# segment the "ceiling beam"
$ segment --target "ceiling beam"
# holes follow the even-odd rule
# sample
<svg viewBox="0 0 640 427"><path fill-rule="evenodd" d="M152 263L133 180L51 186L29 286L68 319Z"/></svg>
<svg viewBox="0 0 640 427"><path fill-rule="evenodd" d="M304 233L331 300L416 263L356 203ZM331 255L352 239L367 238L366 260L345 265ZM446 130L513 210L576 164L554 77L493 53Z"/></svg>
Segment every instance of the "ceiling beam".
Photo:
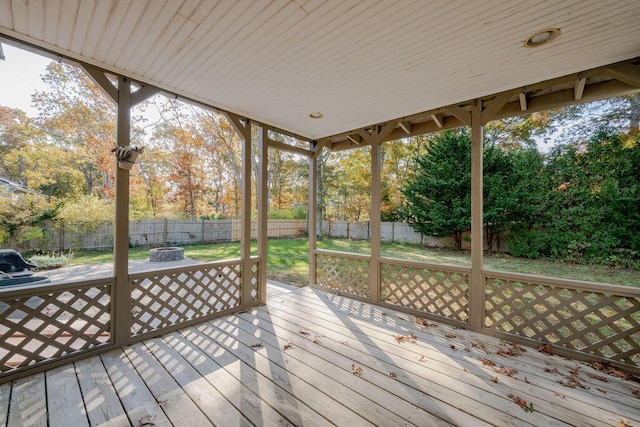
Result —
<svg viewBox="0 0 640 427"><path fill-rule="evenodd" d="M306 157L312 158L315 154L313 151L301 148L301 147L294 146L270 139L267 140L268 147L284 151L286 151L302 155Z"/></svg>
<svg viewBox="0 0 640 427"><path fill-rule="evenodd" d="M586 78L582 77L577 80L574 86L574 100L579 102L582 98L584 91L584 90L586 83Z"/></svg>
<svg viewBox="0 0 640 427"><path fill-rule="evenodd" d="M412 125L410 122L400 121L398 124L398 126L408 134L411 134L411 129Z"/></svg>
<svg viewBox="0 0 640 427"><path fill-rule="evenodd" d="M137 90L131 94L131 105L132 107L145 100L160 92L160 90L153 86L144 85Z"/></svg>
<svg viewBox="0 0 640 427"><path fill-rule="evenodd" d="M432 120L438 127L439 128L443 128L444 124L444 118L442 114L443 113L433 113L435 114L431 114L430 116Z"/></svg>
<svg viewBox="0 0 640 427"><path fill-rule="evenodd" d="M640 66L629 63L627 64L623 64L616 66L608 67L605 72L609 76L627 84L636 88L640 88Z"/></svg>
<svg viewBox="0 0 640 427"><path fill-rule="evenodd" d="M484 107L482 111L482 123L483 125L487 123L492 120L494 115L507 103L512 96L512 92L506 92L499 94Z"/></svg>
<svg viewBox="0 0 640 427"><path fill-rule="evenodd" d="M520 110L523 112L527 111L527 96L525 92L523 91L519 93L519 96Z"/></svg>
<svg viewBox="0 0 640 427"><path fill-rule="evenodd" d="M465 110L458 105L447 106L446 108L450 113L468 126L472 125L471 124L471 114L469 111Z"/></svg>

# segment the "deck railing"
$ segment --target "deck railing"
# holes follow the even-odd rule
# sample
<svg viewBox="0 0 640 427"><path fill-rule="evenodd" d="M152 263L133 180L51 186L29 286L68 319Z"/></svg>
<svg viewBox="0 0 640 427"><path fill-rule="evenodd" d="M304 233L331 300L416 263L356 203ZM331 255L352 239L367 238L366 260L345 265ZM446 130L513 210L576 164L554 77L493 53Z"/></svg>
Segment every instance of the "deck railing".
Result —
<svg viewBox="0 0 640 427"><path fill-rule="evenodd" d="M513 273L484 270L482 274L484 296L481 332L508 340L535 346L546 346L545 350L584 360L601 360L634 372L640 372L640 289L636 288ZM422 317L440 321L460 327L470 327L470 268L382 258L377 261L379 283L370 283L372 256L316 249L314 253L316 266L315 283L320 288L368 300L376 305L387 306ZM377 292L372 292L371 286L378 286ZM380 295L375 302L371 295Z"/></svg>
<svg viewBox="0 0 640 427"><path fill-rule="evenodd" d="M124 319L116 319L113 305L115 281L113 277L101 279L0 290L0 384L29 372L33 373L122 345L137 341L230 313L243 310L259 302L259 257L251 258L250 301L242 302L242 288L241 259L236 259L189 266L143 272L129 275L131 294L131 313L125 321L129 324L130 335L121 342L114 342L112 331L115 323Z"/></svg>

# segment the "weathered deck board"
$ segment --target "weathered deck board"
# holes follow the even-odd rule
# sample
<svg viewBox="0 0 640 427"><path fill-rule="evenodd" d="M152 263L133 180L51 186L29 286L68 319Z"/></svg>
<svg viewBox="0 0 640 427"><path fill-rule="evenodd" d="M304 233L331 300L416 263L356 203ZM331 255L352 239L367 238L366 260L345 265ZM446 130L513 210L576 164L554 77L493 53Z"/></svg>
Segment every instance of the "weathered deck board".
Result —
<svg viewBox="0 0 640 427"><path fill-rule="evenodd" d="M11 384L4 384L0 386L0 427L6 427L8 419L9 407L11 392Z"/></svg>
<svg viewBox="0 0 640 427"><path fill-rule="evenodd" d="M27 425L36 427L39 426L47 426L47 411L46 402L45 375L42 373L14 381L10 401L8 423L8 427L19 427Z"/></svg>
<svg viewBox="0 0 640 427"><path fill-rule="evenodd" d="M70 364L46 372L46 381L47 409L49 416L49 425L53 427L84 426L88 426L89 424L83 398L78 381L74 365Z"/></svg>
<svg viewBox="0 0 640 427"><path fill-rule="evenodd" d="M125 411L110 379L99 356L95 356L75 363L78 380L83 395L89 421L91 425L110 426L114 426L124 425L129 422Z"/></svg>
<svg viewBox="0 0 640 427"><path fill-rule="evenodd" d="M621 421L640 426L640 398L633 394L640 384L601 373L589 365L530 350L525 351L499 340L433 322L431 327L415 323L412 316L310 288L281 288L269 296L268 305L235 315L213 320L156 338L0 386L0 425L143 425L198 425L247 426L252 425L317 426L408 425L429 426L454 425L545 426L576 425L585 426L616 425ZM510 398L509 393L534 404L534 413L527 413ZM579 380L579 386L564 386L571 378Z"/></svg>

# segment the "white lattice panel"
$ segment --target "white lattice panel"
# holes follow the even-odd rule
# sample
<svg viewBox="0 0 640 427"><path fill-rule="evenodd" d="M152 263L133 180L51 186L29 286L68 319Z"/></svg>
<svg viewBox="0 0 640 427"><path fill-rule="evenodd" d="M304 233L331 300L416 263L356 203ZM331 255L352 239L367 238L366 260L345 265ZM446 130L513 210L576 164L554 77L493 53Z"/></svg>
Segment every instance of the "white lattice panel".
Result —
<svg viewBox="0 0 640 427"><path fill-rule="evenodd" d="M415 266L411 266L384 262L381 265L381 300L388 303L451 319L467 322L469 317L469 278L467 273Z"/></svg>
<svg viewBox="0 0 640 427"><path fill-rule="evenodd" d="M131 280L132 314L132 323L131 332L133 336L170 326L232 308L240 305L240 291L241 287L240 270L240 262L212 267L196 267L174 271L149 272L149 276L143 277L137 276Z"/></svg>
<svg viewBox="0 0 640 427"><path fill-rule="evenodd" d="M320 254L316 254L316 282L320 285L343 292L364 297L369 297L369 261L364 259L356 258L351 258L347 255Z"/></svg>
<svg viewBox="0 0 640 427"><path fill-rule="evenodd" d="M584 352L635 365L640 364L640 297L618 296L613 293L547 285L543 283L534 283L487 276L485 280L485 327L546 342Z"/></svg>
<svg viewBox="0 0 640 427"><path fill-rule="evenodd" d="M72 354L110 342L110 303L111 284L96 285L74 288L65 287L65 290L56 291L49 288L45 291L34 289L34 294L0 299L0 372L5 373L27 366L32 366L40 362Z"/></svg>

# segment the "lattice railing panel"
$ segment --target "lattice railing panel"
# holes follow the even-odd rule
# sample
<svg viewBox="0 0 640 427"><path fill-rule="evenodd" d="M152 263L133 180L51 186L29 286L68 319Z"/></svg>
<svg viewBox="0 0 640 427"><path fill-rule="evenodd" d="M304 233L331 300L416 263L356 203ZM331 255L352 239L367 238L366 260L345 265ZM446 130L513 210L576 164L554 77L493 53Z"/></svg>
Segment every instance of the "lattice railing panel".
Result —
<svg viewBox="0 0 640 427"><path fill-rule="evenodd" d="M111 283L73 288L66 287L60 290L44 290L34 289L32 294L10 297L0 295L0 368L0 372L5 373L13 370L56 358L77 353L98 346L110 343L110 304Z"/></svg>
<svg viewBox="0 0 640 427"><path fill-rule="evenodd" d="M259 260L254 260L251 265L251 302L255 302L259 300Z"/></svg>
<svg viewBox="0 0 640 427"><path fill-rule="evenodd" d="M369 260L358 258L352 258L347 255L321 254L319 252L316 256L316 283L325 287L337 290L343 292L364 297L369 297Z"/></svg>
<svg viewBox="0 0 640 427"><path fill-rule="evenodd" d="M640 296L619 296L611 292L581 289L564 286L555 286L537 282L485 276L485 327L550 343L570 349L636 365L640 364Z"/></svg>
<svg viewBox="0 0 640 427"><path fill-rule="evenodd" d="M132 315L132 321L131 332L133 336L170 326L232 308L240 305L241 277L240 273L241 267L240 262L212 267L197 267L172 271L164 271L150 272L144 277L137 275L131 279Z"/></svg>
<svg viewBox="0 0 640 427"><path fill-rule="evenodd" d="M397 264L385 261L381 263L381 301L431 314L465 322L469 320L469 274L464 272L451 271L441 268L435 268L410 265Z"/></svg>

